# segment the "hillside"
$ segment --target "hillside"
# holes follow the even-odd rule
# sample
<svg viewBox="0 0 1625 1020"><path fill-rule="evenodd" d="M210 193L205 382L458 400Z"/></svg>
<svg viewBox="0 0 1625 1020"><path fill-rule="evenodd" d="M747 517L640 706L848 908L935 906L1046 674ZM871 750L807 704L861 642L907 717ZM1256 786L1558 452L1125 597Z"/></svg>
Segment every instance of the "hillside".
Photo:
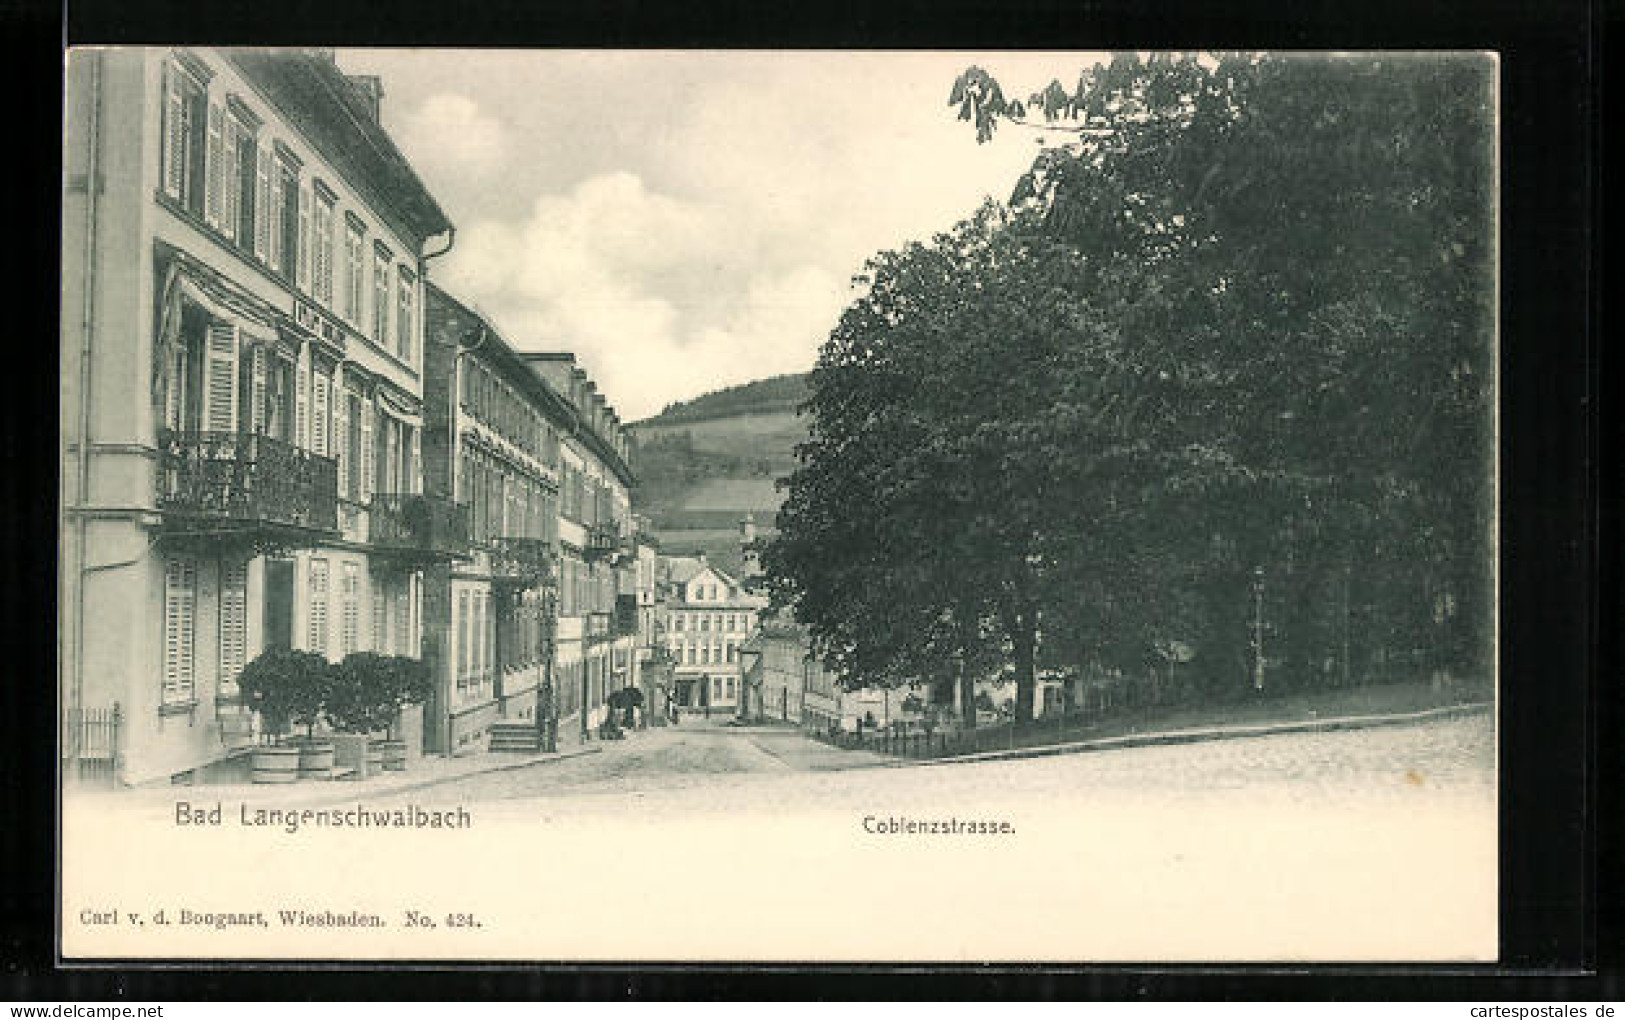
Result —
<svg viewBox="0 0 1625 1020"><path fill-rule="evenodd" d="M806 427L795 411L806 396L807 377L803 374L776 377L731 387L667 406L658 416L628 426L635 439L632 461L639 483L634 496L636 509L651 518L665 552L682 555L702 550L727 570L738 569L737 530L740 519L749 511L761 532L770 532L783 497L774 482L794 469L794 447L806 438Z"/></svg>
<svg viewBox="0 0 1625 1020"><path fill-rule="evenodd" d="M638 424L651 426L672 425L693 422L706 422L735 415L754 414L794 413L796 409L808 396L808 373L798 373L770 377L709 392L693 399L670 403L657 415Z"/></svg>

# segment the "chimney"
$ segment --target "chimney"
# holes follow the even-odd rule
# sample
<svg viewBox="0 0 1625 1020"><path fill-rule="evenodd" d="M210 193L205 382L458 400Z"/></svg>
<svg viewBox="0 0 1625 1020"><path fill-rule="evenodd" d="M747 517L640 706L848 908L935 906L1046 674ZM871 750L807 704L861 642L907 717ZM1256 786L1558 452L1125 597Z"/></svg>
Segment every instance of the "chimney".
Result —
<svg viewBox="0 0 1625 1020"><path fill-rule="evenodd" d="M383 96L383 89L381 77L377 75L347 75L348 79L364 103L374 123L381 123L381 104Z"/></svg>

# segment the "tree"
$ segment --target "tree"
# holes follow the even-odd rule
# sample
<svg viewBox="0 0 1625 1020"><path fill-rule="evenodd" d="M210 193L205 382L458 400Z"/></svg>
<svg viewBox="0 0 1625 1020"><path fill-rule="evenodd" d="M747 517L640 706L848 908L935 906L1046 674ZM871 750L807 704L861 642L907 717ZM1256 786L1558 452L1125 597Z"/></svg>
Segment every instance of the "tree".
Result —
<svg viewBox="0 0 1625 1020"><path fill-rule="evenodd" d="M237 684L245 705L259 714L267 732L279 736L285 735L293 724L304 725L309 735L322 713L331 691L333 670L324 657L312 652L270 647L246 665L239 674Z"/></svg>
<svg viewBox="0 0 1625 1020"><path fill-rule="evenodd" d="M1053 82L1023 105L1007 101L999 84L974 67L956 81L953 101L985 142L1001 121L1036 123L1075 140L1042 153L1011 197L1097 266L1133 281L1112 316L1138 338L1141 398L1157 394L1143 383L1166 376L1165 429L1156 438L1175 496L1206 535L1209 645L1234 644L1240 633L1220 609L1252 566L1266 567L1271 614L1283 623L1282 654L1305 676L1334 647L1348 675L1354 617L1363 619L1370 645L1409 630L1438 663L1471 666L1488 650L1493 300L1493 77L1487 60L1384 55L1302 58L1252 54L1116 57L1083 73L1074 91Z"/></svg>

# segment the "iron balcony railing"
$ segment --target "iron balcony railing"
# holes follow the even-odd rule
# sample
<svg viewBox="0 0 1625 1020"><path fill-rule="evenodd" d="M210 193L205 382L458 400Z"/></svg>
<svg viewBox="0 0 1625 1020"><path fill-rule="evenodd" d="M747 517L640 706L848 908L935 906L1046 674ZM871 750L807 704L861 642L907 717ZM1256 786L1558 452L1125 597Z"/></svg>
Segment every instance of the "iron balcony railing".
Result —
<svg viewBox="0 0 1625 1020"><path fill-rule="evenodd" d="M621 538L619 528L614 523L591 524L586 528L584 555L589 558L599 558L613 555L621 549Z"/></svg>
<svg viewBox="0 0 1625 1020"><path fill-rule="evenodd" d="M298 448L282 440L255 433L163 430L159 436L159 459L157 477L157 507L167 515L185 519L187 528L211 522L238 528L257 525L331 532L338 530L337 461Z"/></svg>
<svg viewBox="0 0 1625 1020"><path fill-rule="evenodd" d="M459 504L439 495L407 493L374 493L369 508L369 542L377 550L399 554L422 554L430 558L463 558L470 556L470 512L467 504Z"/></svg>
<svg viewBox="0 0 1625 1020"><path fill-rule="evenodd" d="M551 581L556 554L551 540L540 538L507 536L494 539L491 544L490 559L492 581L529 587Z"/></svg>

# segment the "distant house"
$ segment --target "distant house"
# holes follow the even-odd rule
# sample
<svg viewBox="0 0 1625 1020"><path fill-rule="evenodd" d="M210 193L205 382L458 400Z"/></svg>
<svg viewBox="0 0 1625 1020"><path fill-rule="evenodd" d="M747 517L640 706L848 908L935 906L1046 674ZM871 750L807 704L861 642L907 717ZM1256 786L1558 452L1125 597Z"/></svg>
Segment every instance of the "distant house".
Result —
<svg viewBox="0 0 1625 1020"><path fill-rule="evenodd" d="M665 595L666 647L674 666L674 702L679 709L696 710L718 709L733 712L740 702L742 674L740 649L756 628L767 599L747 591L741 581L709 562L703 551L694 557L660 557L660 584Z"/></svg>

